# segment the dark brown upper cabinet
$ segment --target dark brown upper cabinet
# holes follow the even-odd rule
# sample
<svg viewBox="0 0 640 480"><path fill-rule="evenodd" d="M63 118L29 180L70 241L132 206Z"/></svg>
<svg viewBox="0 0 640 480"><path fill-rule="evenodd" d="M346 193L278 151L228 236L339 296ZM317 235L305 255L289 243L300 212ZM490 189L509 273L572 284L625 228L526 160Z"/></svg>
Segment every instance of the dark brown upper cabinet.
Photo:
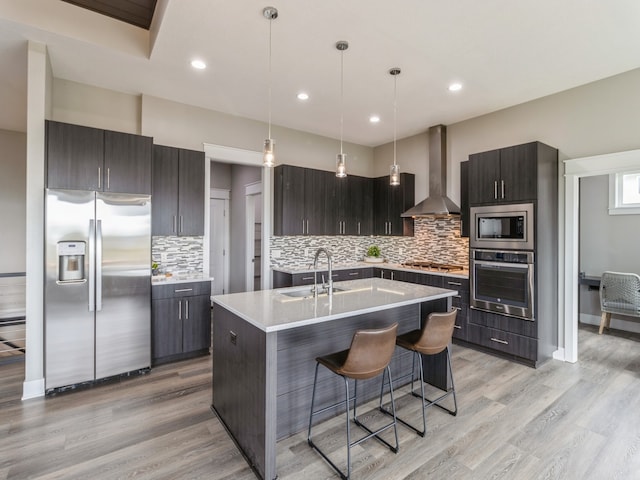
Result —
<svg viewBox="0 0 640 480"><path fill-rule="evenodd" d="M151 160L153 139L149 137L110 131L59 122L46 121L46 130L47 188L81 190L90 190L119 193L151 194Z"/></svg>

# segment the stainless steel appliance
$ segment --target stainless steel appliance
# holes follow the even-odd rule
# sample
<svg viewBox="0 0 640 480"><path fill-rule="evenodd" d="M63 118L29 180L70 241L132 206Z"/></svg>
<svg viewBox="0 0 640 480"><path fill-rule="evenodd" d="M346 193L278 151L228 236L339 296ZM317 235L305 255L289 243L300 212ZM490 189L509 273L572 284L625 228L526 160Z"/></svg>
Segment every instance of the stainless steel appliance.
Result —
<svg viewBox="0 0 640 480"><path fill-rule="evenodd" d="M150 366L150 315L151 201L149 196L105 193L89 191L48 190L46 198L45 307L45 388L49 390L143 369Z"/></svg>
<svg viewBox="0 0 640 480"><path fill-rule="evenodd" d="M470 207L470 248L503 249L534 250L534 206L531 202L526 204L516 204Z"/></svg>
<svg viewBox="0 0 640 480"><path fill-rule="evenodd" d="M534 301L534 252L485 250L472 249L470 257L471 270L470 275L470 308L482 310L530 320L535 320Z"/></svg>

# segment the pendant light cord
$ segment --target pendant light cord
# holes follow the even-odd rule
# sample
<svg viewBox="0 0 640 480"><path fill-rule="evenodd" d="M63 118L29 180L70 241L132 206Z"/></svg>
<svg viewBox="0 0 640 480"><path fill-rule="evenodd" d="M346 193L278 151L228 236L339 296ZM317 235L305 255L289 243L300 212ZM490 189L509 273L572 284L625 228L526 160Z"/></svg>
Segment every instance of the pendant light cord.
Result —
<svg viewBox="0 0 640 480"><path fill-rule="evenodd" d="M269 75L268 84L268 138L271 139L271 124L272 96L272 23L273 19L269 19L269 41L268 64L268 77Z"/></svg>
<svg viewBox="0 0 640 480"><path fill-rule="evenodd" d="M396 149L397 127L397 75L394 75L394 142L393 157L394 165L396 165Z"/></svg>
<svg viewBox="0 0 640 480"><path fill-rule="evenodd" d="M344 50L341 50L341 85L340 92L341 108L340 131L340 154L343 155L343 128L344 106L344 100L343 102L344 96L343 77L343 73L344 67L343 69Z"/></svg>

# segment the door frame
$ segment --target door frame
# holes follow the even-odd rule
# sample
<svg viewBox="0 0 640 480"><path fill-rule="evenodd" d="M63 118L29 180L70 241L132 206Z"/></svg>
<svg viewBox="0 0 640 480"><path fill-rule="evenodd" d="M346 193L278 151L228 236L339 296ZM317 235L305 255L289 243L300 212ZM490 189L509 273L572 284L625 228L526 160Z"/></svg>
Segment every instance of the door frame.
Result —
<svg viewBox="0 0 640 480"><path fill-rule="evenodd" d="M261 284L261 289L272 289L272 276L270 272L270 241L272 233L273 213L273 168L262 168L262 249L261 253L262 259L261 269L262 273ZM263 167L262 160L262 152L248 150L213 144L203 143L205 156L209 165L211 161L259 167ZM209 203L207 199L205 209L205 219L209 219ZM208 234L207 237L205 254L208 255ZM209 170L206 169L206 181L209 181ZM208 257L205 264L208 271Z"/></svg>
<svg viewBox="0 0 640 480"><path fill-rule="evenodd" d="M224 227L224 232L225 230L223 241L225 254L224 257L224 273L222 281L223 285L223 291L228 293L229 289L230 255L229 257L230 239L230 220L229 211L230 191L225 189L210 188L209 200L208 204L210 208L210 202L212 199L223 200L225 208ZM207 268L209 268L210 263L211 239L209 234L208 249ZM211 232L210 224L206 232ZM210 218L211 213L209 207L208 217ZM209 276L212 276L213 272L209 271ZM214 283L216 280L214 277Z"/></svg>
<svg viewBox="0 0 640 480"><path fill-rule="evenodd" d="M560 297L559 313L564 322L559 322L558 342L559 350L554 354L554 358L574 363L578 361L578 330L579 308L578 284L579 270L579 180L583 177L612 174L640 168L640 150L632 150L594 156L565 160L564 165L565 170L564 193L565 202L564 211L564 261L559 263L559 285L563 286L563 293Z"/></svg>

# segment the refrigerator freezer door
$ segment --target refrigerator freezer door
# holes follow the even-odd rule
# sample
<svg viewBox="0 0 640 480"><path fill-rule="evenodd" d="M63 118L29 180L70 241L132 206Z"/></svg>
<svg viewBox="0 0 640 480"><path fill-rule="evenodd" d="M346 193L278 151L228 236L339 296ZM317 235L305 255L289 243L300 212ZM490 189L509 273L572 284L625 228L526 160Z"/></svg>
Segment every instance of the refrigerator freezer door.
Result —
<svg viewBox="0 0 640 480"><path fill-rule="evenodd" d="M90 224L95 214L95 193L83 191L48 190L46 198L45 261L45 388L49 389L94 380L94 314L90 311L89 298L89 281L79 281L65 282L59 271L61 263L58 256L66 253L60 249L60 242L85 242L84 272L90 272L90 258L94 255L89 237Z"/></svg>
<svg viewBox="0 0 640 480"><path fill-rule="evenodd" d="M102 262L96 265L97 270L96 291L96 305L102 305L96 312L96 336L95 341L96 379L149 367L151 354L150 310L151 214L151 201L149 196L103 193L97 192L96 197L96 231L101 233L95 244L101 244L101 251L96 254L102 257Z"/></svg>

